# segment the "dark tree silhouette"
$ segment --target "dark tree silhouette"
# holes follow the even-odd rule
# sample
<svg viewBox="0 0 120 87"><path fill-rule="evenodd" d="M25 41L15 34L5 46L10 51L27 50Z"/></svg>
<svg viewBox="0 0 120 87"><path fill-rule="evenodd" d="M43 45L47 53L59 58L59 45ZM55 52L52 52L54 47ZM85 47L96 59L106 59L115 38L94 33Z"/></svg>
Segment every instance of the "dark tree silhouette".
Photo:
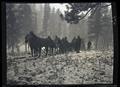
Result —
<svg viewBox="0 0 120 87"><path fill-rule="evenodd" d="M22 40L23 41L25 35L28 31L32 30L34 26L32 22L32 14L31 10L30 5L22 4L17 5L19 4L6 4L6 17L7 33L7 44L8 48L12 48L12 50L10 51L14 52L14 49L15 47L19 50L18 42L19 44Z"/></svg>
<svg viewBox="0 0 120 87"><path fill-rule="evenodd" d="M102 5L102 6L100 5L104 3L67 3L70 5L66 5L67 11L65 11L65 15L64 17L61 13L60 16L61 18L65 20L69 23L72 23L77 24L77 23L88 15L88 13L93 12L91 14L93 15L96 11L98 7L103 8L105 8L111 5L112 4ZM87 11L85 15L83 16L79 15L84 11Z"/></svg>
<svg viewBox="0 0 120 87"><path fill-rule="evenodd" d="M47 31L48 33L48 23L50 15L50 8L49 4L45 4L44 7L44 13L43 26L44 36L47 36L48 35Z"/></svg>

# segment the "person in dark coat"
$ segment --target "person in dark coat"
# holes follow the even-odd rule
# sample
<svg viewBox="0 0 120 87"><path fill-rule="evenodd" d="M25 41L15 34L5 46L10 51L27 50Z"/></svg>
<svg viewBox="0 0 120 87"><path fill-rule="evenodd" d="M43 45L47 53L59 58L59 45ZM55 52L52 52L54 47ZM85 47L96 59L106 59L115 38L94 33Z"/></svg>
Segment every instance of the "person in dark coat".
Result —
<svg viewBox="0 0 120 87"><path fill-rule="evenodd" d="M85 46L85 42L84 39L81 39L81 50L85 51L86 50Z"/></svg>
<svg viewBox="0 0 120 87"><path fill-rule="evenodd" d="M75 52L76 51L78 54L80 52L81 44L81 39L79 35L76 40Z"/></svg>
<svg viewBox="0 0 120 87"><path fill-rule="evenodd" d="M87 49L90 50L91 48L92 43L89 41L87 45Z"/></svg>
<svg viewBox="0 0 120 87"><path fill-rule="evenodd" d="M59 37L55 36L55 42L57 49L57 53L61 53L59 54L63 53L63 48L62 41Z"/></svg>
<svg viewBox="0 0 120 87"><path fill-rule="evenodd" d="M68 52L69 50L69 43L67 37L65 37L64 40L64 46L65 52Z"/></svg>
<svg viewBox="0 0 120 87"><path fill-rule="evenodd" d="M76 38L75 36L72 40L71 45L72 43L72 51L75 51L76 42Z"/></svg>
<svg viewBox="0 0 120 87"><path fill-rule="evenodd" d="M66 53L67 49L67 37L63 37L65 38L62 38L62 43L63 49L63 53Z"/></svg>

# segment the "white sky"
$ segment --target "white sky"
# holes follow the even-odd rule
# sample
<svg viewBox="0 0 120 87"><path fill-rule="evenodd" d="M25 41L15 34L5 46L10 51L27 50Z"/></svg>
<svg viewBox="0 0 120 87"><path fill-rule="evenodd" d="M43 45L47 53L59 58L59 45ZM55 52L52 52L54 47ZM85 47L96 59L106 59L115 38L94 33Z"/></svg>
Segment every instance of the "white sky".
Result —
<svg viewBox="0 0 120 87"><path fill-rule="evenodd" d="M60 9L60 10L63 14L66 9L65 5L68 3L61 4L57 3L50 3L50 7L53 8L54 7L56 9ZM39 9L39 5L41 4L36 4L36 9Z"/></svg>
<svg viewBox="0 0 120 87"><path fill-rule="evenodd" d="M68 10L66 9L66 6L65 6L67 3L61 4L61 3L50 3L50 6L52 9L54 7L55 9L60 9L61 12L63 13L63 15L65 10ZM39 10L39 6L40 4L36 4L36 9ZM111 6L107 7L110 8ZM107 3L107 4L110 4L110 3ZM41 3L42 4L42 3ZM44 4L44 3L43 4Z"/></svg>
<svg viewBox="0 0 120 87"><path fill-rule="evenodd" d="M53 3L55 4L50 4L50 6L55 8L56 9L61 9L59 10L63 13L66 9L67 10L65 6L65 4L61 4Z"/></svg>

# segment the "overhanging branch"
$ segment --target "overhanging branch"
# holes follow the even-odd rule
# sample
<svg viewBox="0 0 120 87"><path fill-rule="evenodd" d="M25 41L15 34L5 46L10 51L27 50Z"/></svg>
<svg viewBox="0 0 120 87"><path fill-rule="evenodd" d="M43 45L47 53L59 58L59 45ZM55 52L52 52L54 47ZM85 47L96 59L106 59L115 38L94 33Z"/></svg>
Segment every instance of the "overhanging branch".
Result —
<svg viewBox="0 0 120 87"><path fill-rule="evenodd" d="M90 8L83 17L82 17L78 20L81 20L87 16L88 14L93 8Z"/></svg>
<svg viewBox="0 0 120 87"><path fill-rule="evenodd" d="M99 7L103 8L106 7L110 6L111 4L108 5L102 6L96 5L96 7L94 8L90 8L90 10L88 10L86 14L84 16L79 19L80 20L81 20L87 16L89 12L93 10L94 9L95 9L93 13L93 16L98 8Z"/></svg>

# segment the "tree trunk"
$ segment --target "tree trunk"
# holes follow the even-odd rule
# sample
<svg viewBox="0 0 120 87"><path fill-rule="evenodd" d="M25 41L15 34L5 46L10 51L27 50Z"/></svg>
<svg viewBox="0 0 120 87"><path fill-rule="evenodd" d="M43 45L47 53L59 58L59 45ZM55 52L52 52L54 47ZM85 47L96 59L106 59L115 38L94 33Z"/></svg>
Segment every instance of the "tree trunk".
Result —
<svg viewBox="0 0 120 87"><path fill-rule="evenodd" d="M98 38L99 40L99 35L97 33L96 40L95 49L98 50L98 40L99 42Z"/></svg>
<svg viewBox="0 0 120 87"><path fill-rule="evenodd" d="M105 43L105 50L108 50L108 44L109 42L106 38Z"/></svg>
<svg viewBox="0 0 120 87"><path fill-rule="evenodd" d="M20 51L20 48L17 44L16 49L17 47L17 52L19 55Z"/></svg>
<svg viewBox="0 0 120 87"><path fill-rule="evenodd" d="M14 54L14 45L12 45L11 53Z"/></svg>
<svg viewBox="0 0 120 87"><path fill-rule="evenodd" d="M25 44L25 51L27 54L27 44Z"/></svg>
<svg viewBox="0 0 120 87"><path fill-rule="evenodd" d="M118 51L118 47L119 49L118 44L118 31L117 22L114 23L114 19L113 18L113 22L114 36L114 72L113 70L114 75L113 80L114 78L113 83L116 84L118 83L118 72L119 74L118 69L119 64L118 60L119 62L118 57L118 53L119 55ZM113 17L117 17L117 12L116 14L117 9L116 11L117 7L116 9L116 3L118 6L118 3L112 2L112 13Z"/></svg>
<svg viewBox="0 0 120 87"><path fill-rule="evenodd" d="M105 40L103 36L103 50L105 50Z"/></svg>

